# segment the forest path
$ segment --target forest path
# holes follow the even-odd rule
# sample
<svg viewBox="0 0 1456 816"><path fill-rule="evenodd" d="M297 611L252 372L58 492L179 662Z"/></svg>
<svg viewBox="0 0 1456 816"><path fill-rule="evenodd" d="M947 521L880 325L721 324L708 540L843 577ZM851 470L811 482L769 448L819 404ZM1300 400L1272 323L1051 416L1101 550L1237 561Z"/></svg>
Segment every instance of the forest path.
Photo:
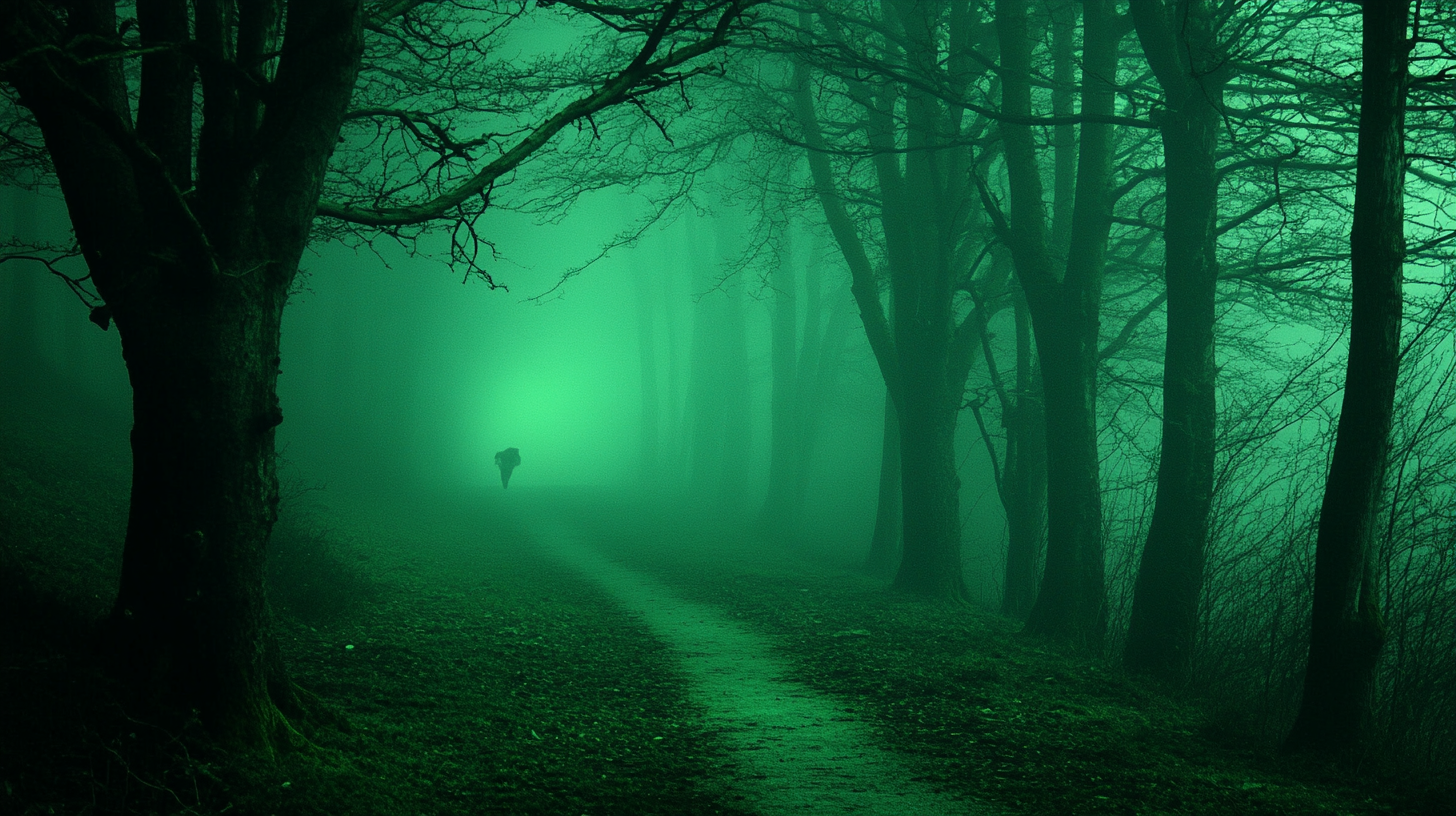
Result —
<svg viewBox="0 0 1456 816"><path fill-rule="evenodd" d="M712 607L682 599L658 581L612 562L591 546L589 537L559 518L538 518L533 526L543 551L599 585L626 610L640 617L656 637L674 648L691 683L689 695L708 711L709 726L720 731L743 775L727 782L727 794L740 795L762 814L882 814L886 816L942 816L992 813L986 807L947 795L911 778L913 773L898 757L878 747L871 731L835 700L789 678L788 665L771 655L770 643Z"/></svg>

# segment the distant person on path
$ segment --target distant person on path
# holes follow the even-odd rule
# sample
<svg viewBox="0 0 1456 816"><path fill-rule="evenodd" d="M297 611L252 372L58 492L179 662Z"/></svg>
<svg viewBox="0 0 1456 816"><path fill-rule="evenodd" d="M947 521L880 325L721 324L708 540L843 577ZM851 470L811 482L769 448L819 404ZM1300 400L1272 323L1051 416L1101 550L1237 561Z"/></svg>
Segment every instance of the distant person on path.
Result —
<svg viewBox="0 0 1456 816"><path fill-rule="evenodd" d="M521 464L521 460L518 448L511 447L495 454L494 459L496 465L500 471L503 489L508 487L513 470Z"/></svg>

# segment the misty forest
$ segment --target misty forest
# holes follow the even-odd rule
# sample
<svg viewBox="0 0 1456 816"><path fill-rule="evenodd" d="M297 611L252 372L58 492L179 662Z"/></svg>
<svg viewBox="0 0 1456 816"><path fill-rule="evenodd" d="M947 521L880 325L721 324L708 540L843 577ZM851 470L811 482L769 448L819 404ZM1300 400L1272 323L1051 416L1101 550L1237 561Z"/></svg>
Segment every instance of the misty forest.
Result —
<svg viewBox="0 0 1456 816"><path fill-rule="evenodd" d="M1291 814L1456 814L1456 3L1445 0L143 0L2 0L0 31L0 812L19 814Z"/></svg>

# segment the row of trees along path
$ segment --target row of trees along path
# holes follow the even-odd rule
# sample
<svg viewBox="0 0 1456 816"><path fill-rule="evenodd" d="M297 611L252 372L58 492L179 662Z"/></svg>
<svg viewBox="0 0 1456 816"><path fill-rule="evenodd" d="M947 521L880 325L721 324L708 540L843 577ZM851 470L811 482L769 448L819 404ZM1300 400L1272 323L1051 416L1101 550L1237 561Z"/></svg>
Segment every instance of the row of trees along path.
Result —
<svg viewBox="0 0 1456 816"><path fill-rule="evenodd" d="M1098 346L1103 278L1116 202L1155 177L1166 192L1164 289L1112 342L1166 301L1167 327L1156 500L1132 610L1126 663L1175 681L1186 676L1195 630L1212 489L1215 284L1220 128L1236 120L1221 96L1261 20L1237 22L1213 3L1132 0L1125 16L1111 2L1055 0L1045 17L1024 0L997 0L989 10L963 0L889 0L862 16L833 4L776 5L760 0L684 0L630 7L576 0L544 5L602 24L618 61L516 87L488 84L476 73L508 22L546 10L476 10L415 0L248 3L139 1L132 21L105 0L17 0L0 8L0 72L15 127L11 180L60 185L85 262L91 320L120 332L134 396L133 485L123 573L108 639L139 695L194 709L220 738L263 748L295 739L289 720L307 713L269 639L262 583L264 550L278 502L273 432L284 416L276 395L281 314L308 241L335 237L416 239L432 225L448 225L454 262L490 280L476 259L486 242L472 226L500 182L565 128L602 117L624 102L667 133L647 104L658 90L708 88L734 65L712 56L722 51L783 66L781 137L804 151L813 196L851 274L853 297L888 393L886 455L898 457L898 497L902 544L893 586L949 601L964 600L955 430L978 351L994 374L987 324L1001 309L1016 313L1016 385L997 389L1010 432L1000 486L1010 522L1006 611L1027 617L1028 630L1099 650L1107 630L1097 427L1098 365L1114 348ZM1403 114L1415 20L1407 1L1363 3L1350 352L1341 420L1319 529L1312 645L1303 708L1290 745L1346 747L1358 738L1382 631L1371 541L1392 412L1401 321ZM1113 183L1119 137L1155 131L1162 139L1162 162L1126 184ZM1151 111L1115 110L1122 74L1136 61L1159 86ZM464 135L451 126L487 113L521 123L498 134ZM1043 34L1052 65L1051 116L1037 114ZM533 90L587 87L563 107L547 109ZM896 563L882 530L875 561ZM1048 214L1043 178L1049 166L1054 193ZM1047 560L1035 588L1043 536Z"/></svg>

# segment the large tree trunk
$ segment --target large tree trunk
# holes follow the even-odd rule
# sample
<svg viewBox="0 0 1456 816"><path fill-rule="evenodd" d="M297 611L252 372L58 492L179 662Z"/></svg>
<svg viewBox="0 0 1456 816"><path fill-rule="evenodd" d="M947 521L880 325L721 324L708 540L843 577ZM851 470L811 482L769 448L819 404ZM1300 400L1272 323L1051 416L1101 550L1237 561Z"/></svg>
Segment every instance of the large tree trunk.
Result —
<svg viewBox="0 0 1456 816"><path fill-rule="evenodd" d="M1075 194L1077 155L1076 125L1067 122L1053 126L1053 191L1050 241L1052 256L1063 265L1068 255ZM1075 115L1075 101L1074 52L1078 3L1074 0L1054 0L1050 6L1050 49L1053 67L1053 84L1051 94L1053 116L1070 118Z"/></svg>
<svg viewBox="0 0 1456 816"><path fill-rule="evenodd" d="M1027 631L1061 639L1095 650L1100 648L1106 630L1105 585L1096 414L1096 361L1095 328L1088 329L1087 320L1096 325L1096 311L1069 310L1063 321L1056 321L1049 309L1037 323L1036 339L1043 375L1047 451L1048 539L1041 587L1027 620Z"/></svg>
<svg viewBox="0 0 1456 816"><path fill-rule="evenodd" d="M269 617L263 581L266 544L277 513L278 495L274 451L274 428L283 420L276 394L281 313L287 290L260 281L263 275L164 289L115 309L133 391L133 480L124 562L112 628L135 683L161 702L188 701L216 733L251 744L269 744L290 732L276 705L293 703L291 692L270 644Z"/></svg>
<svg viewBox="0 0 1456 816"><path fill-rule="evenodd" d="M900 565L893 582L894 588L923 596L958 601L967 598L961 561L959 501L960 480L956 468L953 445L959 404L945 399L944 363L923 372L901 369L906 376L905 388L896 406L900 429L903 536ZM940 382L928 382L915 375L919 372L927 379L939 376Z"/></svg>
<svg viewBox="0 0 1456 816"><path fill-rule="evenodd" d="M1221 93L1212 9L1202 3L1187 4L1177 20L1168 20L1162 0L1135 0L1133 7L1140 39L1163 89L1167 106L1160 123L1166 165L1165 274L1167 289L1167 322L1163 388L1162 440L1155 505L1137 579L1124 660L1129 670L1145 672L1175 683L1187 679L1195 643L1204 568L1204 552L1213 490L1215 402L1214 332L1216 279L1216 153Z"/></svg>
<svg viewBox="0 0 1456 816"><path fill-rule="evenodd" d="M868 136L877 181L891 287L893 320L886 317L878 282L856 225L836 188L809 86L809 70L800 62L795 68L795 108L809 148L807 157L818 195L831 229L851 271L853 293L871 347L896 408L900 427L903 536L900 566L892 585L899 590L958 603L966 599L961 560L959 484L953 447L965 367L952 364L952 346L958 330L953 311L956 277L963 270L956 258L966 219L963 155L954 120L935 96L915 87L905 88L903 137L909 151L897 150L899 85L851 82L850 94L869 118ZM958 61L968 61L970 14L913 2L886 3L882 9L887 26L907 32L903 41L890 48L929 76L945 69L937 60L940 34L947 31ZM801 11L800 22L807 31L812 16Z"/></svg>
<svg viewBox="0 0 1456 816"><path fill-rule="evenodd" d="M1368 724L1375 667L1385 639L1374 540L1376 514L1381 500L1398 372L1402 315L1404 154L1403 127L1408 58L1409 0L1364 3L1363 11L1363 76L1358 144L1356 194L1351 239L1353 290L1349 353L1345 387L1334 452L1319 521L1309 659L1300 710L1287 743L1289 748L1342 750L1358 744Z"/></svg>
<svg viewBox="0 0 1456 816"><path fill-rule="evenodd" d="M1032 364L1033 354L1030 332L1030 317L1023 298L1018 295L1014 304L1017 348L1016 388L1007 429L1007 442L1003 505L1007 514L1008 542L1001 609L1004 615L1024 620L1034 605L1046 536L1046 430L1039 377Z"/></svg>
<svg viewBox="0 0 1456 816"><path fill-rule="evenodd" d="M327 161L335 145L359 67L363 12L356 0L291 5L282 44L266 107L250 83L219 75L206 102L193 179L192 72L190 58L145 59L135 130L118 59L75 62L65 50L69 41L105 48L116 38L115 6L100 2L70 6L64 32L48 4L29 2L0 5L0 60L16 59L6 76L37 120L93 280L107 305L95 317L116 319L134 392L133 487L120 590L108 638L139 699L154 701L183 717L198 710L206 727L225 740L266 749L292 733L283 715L296 703L270 633L263 583L265 546L277 509L273 430L281 420L276 394L281 311L315 215ZM253 67L276 45L266 33L235 43L219 8L210 4L196 13L220 12L196 30L200 48L216 61L205 68L221 72L230 58ZM186 4L150 4L139 10L152 40L190 30Z"/></svg>
<svg viewBox="0 0 1456 816"><path fill-rule="evenodd" d="M964 155L953 146L956 127L939 99L911 85L905 89L905 155L902 174L888 152L875 157L883 197L884 227L891 270L894 344L898 357L897 415L900 427L903 533L901 563L892 585L897 589L952 602L964 602L968 595L963 578L959 481L953 450L966 370L954 362L952 348L957 329L953 306L957 281L956 248L963 235L964 174L952 172ZM968 17L923 3L897 3L898 24L907 32L905 57L911 66L929 76L937 71L938 26L957 46L952 62L959 64L969 43ZM880 124L882 145L890 134Z"/></svg>
<svg viewBox="0 0 1456 816"><path fill-rule="evenodd" d="M1045 398L1047 465L1048 539L1041 589L1028 617L1027 630L1098 649L1105 635L1106 620L1096 413L1098 336L1102 269L1110 225L1110 187L1111 125L1082 123L1070 240L1073 248L1060 281L1052 272L1035 144L1029 126L1004 121L1001 125L1011 193L1007 235L1016 268L1031 311ZM1084 2L1083 114L1108 116L1112 113L1118 37L1111 10L1098 0ZM1030 38L1025 0L997 0L996 19L1002 58L1002 111L1015 115L1030 115Z"/></svg>

